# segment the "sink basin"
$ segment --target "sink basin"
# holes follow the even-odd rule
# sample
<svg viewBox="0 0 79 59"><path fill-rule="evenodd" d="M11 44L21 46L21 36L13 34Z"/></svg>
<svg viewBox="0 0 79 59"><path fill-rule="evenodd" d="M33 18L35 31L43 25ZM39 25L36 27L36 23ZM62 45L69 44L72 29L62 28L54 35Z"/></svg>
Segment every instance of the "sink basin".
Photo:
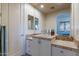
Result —
<svg viewBox="0 0 79 59"><path fill-rule="evenodd" d="M67 41L73 41L75 39L71 36L56 36L56 40L60 40Z"/></svg>

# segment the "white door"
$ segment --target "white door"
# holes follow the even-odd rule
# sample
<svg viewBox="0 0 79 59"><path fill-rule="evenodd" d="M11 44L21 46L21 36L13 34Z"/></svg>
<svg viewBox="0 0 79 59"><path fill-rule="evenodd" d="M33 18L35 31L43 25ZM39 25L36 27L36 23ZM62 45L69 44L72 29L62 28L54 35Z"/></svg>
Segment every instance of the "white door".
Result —
<svg viewBox="0 0 79 59"><path fill-rule="evenodd" d="M51 45L49 40L45 40L41 39L40 48L40 56L51 56Z"/></svg>
<svg viewBox="0 0 79 59"><path fill-rule="evenodd" d="M21 18L20 19L20 42L21 46L20 44L21 48L21 51L22 55L25 55L25 37L24 24L24 4L20 4L21 9L19 10L21 11L20 14Z"/></svg>
<svg viewBox="0 0 79 59"><path fill-rule="evenodd" d="M31 51L32 49L31 53L32 51L32 56L39 56L39 39L33 38L31 46Z"/></svg>
<svg viewBox="0 0 79 59"><path fill-rule="evenodd" d="M21 4L16 4L18 3L14 4L9 4L9 25L8 23L9 27L9 55L22 55L24 50L23 46L25 41L24 40L23 27L23 19L21 18L23 18L22 14L23 15L21 12ZM22 17L21 17L21 16L22 16Z"/></svg>

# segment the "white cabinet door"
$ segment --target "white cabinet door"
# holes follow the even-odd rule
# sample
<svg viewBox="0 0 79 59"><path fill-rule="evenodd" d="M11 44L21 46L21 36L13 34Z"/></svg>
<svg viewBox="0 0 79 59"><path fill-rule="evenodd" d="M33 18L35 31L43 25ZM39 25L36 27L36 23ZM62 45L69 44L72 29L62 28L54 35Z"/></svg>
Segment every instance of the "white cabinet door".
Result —
<svg viewBox="0 0 79 59"><path fill-rule="evenodd" d="M51 56L51 45L49 40L45 40L36 38L33 38L32 43L31 41L30 45L31 43L30 48L28 46L28 52L30 49L30 52L27 53L30 53L31 52L31 55L34 56ZM29 45L29 42L28 43Z"/></svg>
<svg viewBox="0 0 79 59"><path fill-rule="evenodd" d="M56 47L52 46L52 56L62 56L62 52L61 49Z"/></svg>
<svg viewBox="0 0 79 59"><path fill-rule="evenodd" d="M74 51L72 51L64 49L61 51L63 51L63 55L66 56L76 56L76 52Z"/></svg>
<svg viewBox="0 0 79 59"><path fill-rule="evenodd" d="M28 55L32 55L32 51L31 53L32 50L31 48L32 46L32 40L28 39L26 39L26 52Z"/></svg>
<svg viewBox="0 0 79 59"><path fill-rule="evenodd" d="M51 45L49 40L45 40L41 39L40 46L40 56L51 56Z"/></svg>
<svg viewBox="0 0 79 59"><path fill-rule="evenodd" d="M76 54L76 52L65 49L60 48L52 46L52 56L75 56Z"/></svg>
<svg viewBox="0 0 79 59"><path fill-rule="evenodd" d="M32 41L31 48L32 56L39 56L39 39L35 38L34 37Z"/></svg>

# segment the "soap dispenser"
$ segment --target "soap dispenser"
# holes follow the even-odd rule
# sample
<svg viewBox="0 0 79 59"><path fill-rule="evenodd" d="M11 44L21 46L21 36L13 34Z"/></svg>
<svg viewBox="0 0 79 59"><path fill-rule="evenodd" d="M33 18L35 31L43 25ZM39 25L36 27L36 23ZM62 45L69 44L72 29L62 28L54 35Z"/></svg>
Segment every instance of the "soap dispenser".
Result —
<svg viewBox="0 0 79 59"><path fill-rule="evenodd" d="M51 35L52 37L55 33L54 30L51 30Z"/></svg>

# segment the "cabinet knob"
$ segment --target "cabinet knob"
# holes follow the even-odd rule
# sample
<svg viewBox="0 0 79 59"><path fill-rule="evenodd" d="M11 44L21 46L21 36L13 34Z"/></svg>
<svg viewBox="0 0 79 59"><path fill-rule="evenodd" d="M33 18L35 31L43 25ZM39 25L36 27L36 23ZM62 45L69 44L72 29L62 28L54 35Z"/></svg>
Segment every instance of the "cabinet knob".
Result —
<svg viewBox="0 0 79 59"><path fill-rule="evenodd" d="M65 53L62 51L60 51L60 53Z"/></svg>

